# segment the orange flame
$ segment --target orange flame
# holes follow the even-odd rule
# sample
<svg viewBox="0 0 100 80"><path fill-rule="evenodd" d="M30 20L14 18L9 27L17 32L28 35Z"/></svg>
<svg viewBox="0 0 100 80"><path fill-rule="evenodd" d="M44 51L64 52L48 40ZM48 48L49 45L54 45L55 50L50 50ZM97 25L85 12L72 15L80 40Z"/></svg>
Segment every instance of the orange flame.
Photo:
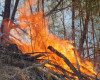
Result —
<svg viewBox="0 0 100 80"><path fill-rule="evenodd" d="M77 68L77 64L74 52L73 48L74 50L75 48L70 44L72 43L67 40L62 40L55 36L50 33L48 29L48 25L47 24L45 24L49 22L44 18L43 17L44 12L43 14L43 12L33 13L29 12L29 11L28 7L33 4L27 5L27 3L25 3L25 6L23 8L19 9L19 13L20 11L21 13L18 18L18 22L19 26L15 26L12 22L8 27L8 21L4 21L4 25L6 26L4 30L5 33L9 35L9 39L11 43L12 42L18 45L18 46L22 51L24 53L41 52L49 52L47 55L51 61L55 64L62 66L63 68L72 72L70 69L63 60L54 53L50 52L50 50L47 49L48 46L51 46L57 50L61 53L67 58L68 58L73 65ZM81 72L84 73L91 75L95 74L97 73L93 70L93 66L91 62L84 60L86 61L82 62L78 55L77 51L75 50L75 52L77 56L80 67ZM41 59L49 59L46 57L41 57ZM47 64L45 65L48 67L54 67ZM8 39L6 38L5 38L6 40ZM36 54L31 54L34 55Z"/></svg>

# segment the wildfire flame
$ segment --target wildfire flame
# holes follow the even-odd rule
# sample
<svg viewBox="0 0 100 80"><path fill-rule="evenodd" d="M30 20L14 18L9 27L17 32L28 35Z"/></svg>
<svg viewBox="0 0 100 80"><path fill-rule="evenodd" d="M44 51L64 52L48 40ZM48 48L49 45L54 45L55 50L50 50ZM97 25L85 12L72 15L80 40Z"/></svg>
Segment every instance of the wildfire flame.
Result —
<svg viewBox="0 0 100 80"><path fill-rule="evenodd" d="M82 61L81 60L76 50L75 51L72 49L75 49L74 46L72 46L70 41L66 40L59 39L59 38L49 32L48 28L48 24L47 24L48 22L43 16L44 13L42 11L40 12L35 13L31 13L28 8L30 8L28 7L34 4L32 3L30 3L30 5L25 2L25 6L24 7L19 9L18 11L21 13L18 18L17 23L18 21L18 25L16 26L10 19L10 25L8 25L9 21L5 20L4 21L4 25L5 25L4 29L4 33L6 33L5 38L6 42L7 40L9 41L14 43L18 45L19 49L24 53L41 52L48 52L46 53L45 53L48 57L41 57L41 59L48 59L49 56L49 60L53 61L52 62L52 63L62 66L63 68L72 72L66 63L59 57L54 53L47 49L48 46L52 46L55 49L61 53L67 58L68 58L73 65L77 68L77 64L74 52L76 53L79 65L80 65L80 71L83 73L87 73L85 74L93 75L97 73L94 71L92 63L88 61L84 60L84 62ZM48 64L46 64L47 67L52 67L52 68L54 67ZM34 55L36 54L32 54L32 56ZM9 37L9 40L8 39ZM56 69L55 70L56 72Z"/></svg>

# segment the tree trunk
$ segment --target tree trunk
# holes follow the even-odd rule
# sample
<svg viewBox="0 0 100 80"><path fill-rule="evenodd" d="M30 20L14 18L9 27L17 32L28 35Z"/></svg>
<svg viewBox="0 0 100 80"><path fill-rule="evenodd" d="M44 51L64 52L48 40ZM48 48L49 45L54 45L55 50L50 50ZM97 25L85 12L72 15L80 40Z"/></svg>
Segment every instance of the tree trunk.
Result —
<svg viewBox="0 0 100 80"><path fill-rule="evenodd" d="M18 7L19 0L16 0L16 2L14 8L11 19L14 20L15 14L17 10L17 5Z"/></svg>
<svg viewBox="0 0 100 80"><path fill-rule="evenodd" d="M89 45L88 40L88 32L87 30L86 42L87 54L87 60L90 60L89 51L88 43Z"/></svg>
<svg viewBox="0 0 100 80"><path fill-rule="evenodd" d="M88 25L90 13L88 9L87 10L88 6L87 8L87 1L86 3L86 14L85 25L83 25L83 29L81 37L79 41L79 51L80 53L83 52L83 48L84 42L86 39L86 37L88 29ZM83 56L84 58L84 53Z"/></svg>
<svg viewBox="0 0 100 80"><path fill-rule="evenodd" d="M3 20L1 26L1 32L3 35L4 31L4 20L9 20L10 14L10 8L11 0L5 0L5 2L4 13ZM3 45L4 41L3 42L4 39L2 35L1 40L1 45Z"/></svg>
<svg viewBox="0 0 100 80"><path fill-rule="evenodd" d="M64 32L63 30L64 34L63 32L64 38L65 40L66 38L66 33L65 20L64 15L64 11L61 11L62 15L62 20L61 18L63 28ZM61 6L63 9L64 6L63 1Z"/></svg>
<svg viewBox="0 0 100 80"><path fill-rule="evenodd" d="M74 23L75 17L75 0L72 0L72 40L74 41L73 46L75 46L75 27Z"/></svg>
<svg viewBox="0 0 100 80"><path fill-rule="evenodd" d="M39 12L39 2L41 1L37 0L37 12Z"/></svg>

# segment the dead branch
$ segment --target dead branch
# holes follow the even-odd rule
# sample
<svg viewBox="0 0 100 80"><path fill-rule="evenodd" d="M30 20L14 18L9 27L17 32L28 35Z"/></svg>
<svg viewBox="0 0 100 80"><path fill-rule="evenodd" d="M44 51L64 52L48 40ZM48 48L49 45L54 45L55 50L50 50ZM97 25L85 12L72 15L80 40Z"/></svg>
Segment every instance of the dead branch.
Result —
<svg viewBox="0 0 100 80"><path fill-rule="evenodd" d="M63 0L60 0L56 6L49 12L44 16L46 16L50 15L52 12L56 10L59 5L60 5Z"/></svg>
<svg viewBox="0 0 100 80"><path fill-rule="evenodd" d="M67 80L63 78L67 78L69 77L64 74L62 74L52 71L51 73L55 75L60 78L62 79L60 80ZM75 78L70 76L71 79L74 80L75 80Z"/></svg>
<svg viewBox="0 0 100 80"><path fill-rule="evenodd" d="M89 75L83 73L83 75L91 78L96 80L100 80L100 78L97 78L97 75L96 77Z"/></svg>
<svg viewBox="0 0 100 80"><path fill-rule="evenodd" d="M19 72L14 74L15 75L10 76L9 79L14 78L16 75L26 71L33 68L43 66L50 61L48 60L46 60L46 61L40 64L33 65L25 68L20 71Z"/></svg>
<svg viewBox="0 0 100 80"><path fill-rule="evenodd" d="M71 72L66 70L59 65L54 65L56 64L48 63L51 65L55 67L56 68L60 69L62 71L66 78L69 78L67 79L72 80L70 79L74 77L72 77L67 75L67 73L75 76L75 74Z"/></svg>
<svg viewBox="0 0 100 80"><path fill-rule="evenodd" d="M21 54L21 53L11 53L10 51L9 53L4 53L4 55L8 55L11 56L13 59L18 59L18 60L25 60L25 61L30 61L32 62L35 61L37 58L44 56L44 54L38 54L34 56L32 56L27 54ZM9 54L10 53L10 54Z"/></svg>
<svg viewBox="0 0 100 80"><path fill-rule="evenodd" d="M32 62L37 60L39 58L43 56L45 56L45 53L44 55L42 51L40 54L35 54L37 55L32 56L29 54L22 54L22 53L18 48L16 44L10 44L9 46L5 46L5 47L0 46L0 48L1 52L0 50L1 54L0 55L8 56L12 59L20 60ZM35 52L34 51L34 53L35 53Z"/></svg>
<svg viewBox="0 0 100 80"><path fill-rule="evenodd" d="M80 67L77 57L75 48L74 50L73 48L75 57L76 58L77 66L79 74L81 74Z"/></svg>
<svg viewBox="0 0 100 80"><path fill-rule="evenodd" d="M44 54L37 54L39 55L27 57L25 60L32 61L33 61L40 57L44 56Z"/></svg>
<svg viewBox="0 0 100 80"><path fill-rule="evenodd" d="M33 52L31 53L27 53L25 54L30 54L41 53L51 53L49 52Z"/></svg>
<svg viewBox="0 0 100 80"><path fill-rule="evenodd" d="M83 80L81 74L79 74L79 73L69 60L62 54L56 50L51 46L48 46L48 49L55 53L65 61L65 62L70 68L77 76L79 79L79 80Z"/></svg>
<svg viewBox="0 0 100 80"><path fill-rule="evenodd" d="M59 65L54 65L56 64L48 63L51 65L57 68L70 74L76 76L75 74L67 70L66 70Z"/></svg>

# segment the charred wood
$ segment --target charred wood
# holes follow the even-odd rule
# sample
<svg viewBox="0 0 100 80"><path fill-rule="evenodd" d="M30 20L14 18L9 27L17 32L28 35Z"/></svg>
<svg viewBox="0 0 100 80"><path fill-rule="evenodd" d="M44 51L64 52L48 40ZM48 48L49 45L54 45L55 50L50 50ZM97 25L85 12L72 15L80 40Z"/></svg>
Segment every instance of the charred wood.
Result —
<svg viewBox="0 0 100 80"><path fill-rule="evenodd" d="M55 66L55 67L60 69L61 70L66 72L74 76L77 76L75 74L67 70L66 70L59 65L54 65L56 64L49 63L50 65Z"/></svg>
<svg viewBox="0 0 100 80"><path fill-rule="evenodd" d="M11 44L8 46L0 46L0 51L1 55L6 55L7 57L7 55L11 57L13 59L22 60L27 61L31 61L32 62L37 60L37 58L44 56L45 56L43 53L35 55L36 56L32 56L29 54L24 54L20 51L22 50L19 50L16 44Z"/></svg>
<svg viewBox="0 0 100 80"><path fill-rule="evenodd" d="M79 73L69 60L62 54L56 50L51 46L48 46L48 49L56 54L64 60L65 62L70 68L77 76L79 79L79 80L83 80L81 73L80 75Z"/></svg>

